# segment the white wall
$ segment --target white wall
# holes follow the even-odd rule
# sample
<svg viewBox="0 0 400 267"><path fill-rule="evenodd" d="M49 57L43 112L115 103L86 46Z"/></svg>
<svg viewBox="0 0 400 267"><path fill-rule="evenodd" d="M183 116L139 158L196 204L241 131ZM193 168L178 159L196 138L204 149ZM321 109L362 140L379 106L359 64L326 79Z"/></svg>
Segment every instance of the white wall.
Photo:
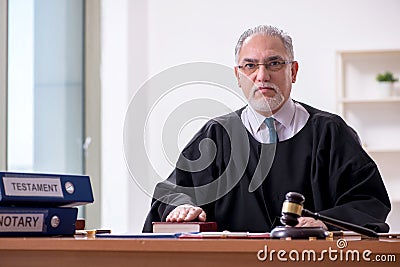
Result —
<svg viewBox="0 0 400 267"><path fill-rule="evenodd" d="M400 0L338 0L330 1L308 0L299 1L291 0L273 0L224 1L206 0L201 1L163 0L134 1L124 0L102 0L102 86L103 160L102 164L103 186L102 212L103 225L117 231L140 231L145 215L149 208L149 197L140 190L128 174L123 157L122 137L124 113L128 106L129 100L142 82L161 71L176 65L189 62L202 61L213 62L230 66L234 65L233 51L238 37L245 29L261 24L273 24L290 33L294 40L295 59L299 61L300 68L297 81L292 94L295 99L332 112L336 112L336 63L335 54L337 50L368 49L400 49L400 36L396 27L400 24ZM170 165L161 170L162 174L169 173ZM157 130L157 123L150 123L151 130ZM149 140L150 151L153 143ZM160 154L160 165L163 158Z"/></svg>
<svg viewBox="0 0 400 267"><path fill-rule="evenodd" d="M102 175L101 196L101 218L103 227L123 231L127 231L129 209L127 199L127 171L124 165L122 143L121 139L122 135L123 121L126 108L129 100L128 89L129 86L127 77L128 73L128 39L127 30L129 26L127 8L127 1L102 1L102 6L101 25L102 29L101 38L101 82L102 86L101 101L102 118L101 123L101 130L102 146L101 150L102 158L101 171Z"/></svg>
<svg viewBox="0 0 400 267"><path fill-rule="evenodd" d="M294 94L297 99L306 101L319 107L335 111L335 54L336 50L400 48L400 35L396 34L396 27L400 22L398 14L400 10L400 2L395 0L347 0L329 1L307 0L298 1L288 0L277 1L261 0L235 1L215 1L211 0L193 1L167 0L168 1L149 0L149 63L150 75L173 65L197 60L217 62L233 66L233 49L238 37L245 29L261 24L270 24L278 26L292 35L295 49L295 58L299 61L300 67L297 83L294 88Z"/></svg>
<svg viewBox="0 0 400 267"><path fill-rule="evenodd" d="M115 232L140 232L143 225L145 215L149 207L150 198L142 192L129 174L124 158L123 137L124 120L131 97L147 77L147 35L146 24L147 17L145 1L115 0L103 0L101 6L101 85L102 89L101 96L101 126L101 146L102 161L101 166L102 183L101 188L101 227L111 229Z"/></svg>

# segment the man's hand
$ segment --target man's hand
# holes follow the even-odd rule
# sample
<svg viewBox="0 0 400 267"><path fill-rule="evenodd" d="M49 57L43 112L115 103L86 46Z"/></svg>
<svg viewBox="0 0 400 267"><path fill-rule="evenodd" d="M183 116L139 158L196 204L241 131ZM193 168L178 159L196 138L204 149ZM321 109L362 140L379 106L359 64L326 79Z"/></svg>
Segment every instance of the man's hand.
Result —
<svg viewBox="0 0 400 267"><path fill-rule="evenodd" d="M175 222L192 221L197 219L200 221L206 221L206 214L202 208L193 206L191 205L185 204L183 205L177 206L175 209L170 212L166 218L166 222Z"/></svg>
<svg viewBox="0 0 400 267"><path fill-rule="evenodd" d="M298 227L322 227L326 230L328 230L327 226L321 221L319 220L315 220L314 218L308 217L301 217L298 219L299 223L295 226Z"/></svg>

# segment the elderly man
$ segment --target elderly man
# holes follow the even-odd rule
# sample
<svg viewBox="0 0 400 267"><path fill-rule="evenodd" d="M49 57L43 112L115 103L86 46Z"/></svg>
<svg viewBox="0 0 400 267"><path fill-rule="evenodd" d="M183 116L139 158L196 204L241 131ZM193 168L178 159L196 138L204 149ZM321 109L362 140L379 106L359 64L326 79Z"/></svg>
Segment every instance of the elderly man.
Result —
<svg viewBox="0 0 400 267"><path fill-rule="evenodd" d="M234 70L238 83L248 100L248 105L237 111L211 120L197 133L182 152L175 169L167 180L158 184L155 190L151 208L142 231L151 233L153 221L217 221L219 230L262 232L266 232L278 225L285 194L290 191L300 192L306 199L304 207L324 215L370 228L380 232L388 231L388 226L385 221L390 209L390 202L380 174L376 165L363 149L355 132L337 115L322 111L300 102L294 101L291 97L292 84L296 82L299 64L294 58L291 36L274 27L262 25L248 30L240 37L235 49L236 65ZM332 227L312 218L301 216L298 226L321 226L328 230ZM210 163L205 166L200 166L199 161Z"/></svg>

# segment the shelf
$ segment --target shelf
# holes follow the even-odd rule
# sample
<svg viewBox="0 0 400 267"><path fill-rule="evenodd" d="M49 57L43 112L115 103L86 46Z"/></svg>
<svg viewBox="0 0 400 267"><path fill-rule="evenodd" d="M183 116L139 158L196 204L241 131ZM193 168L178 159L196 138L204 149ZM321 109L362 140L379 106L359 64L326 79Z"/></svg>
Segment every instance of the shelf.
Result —
<svg viewBox="0 0 400 267"><path fill-rule="evenodd" d="M377 165L387 189L390 198L396 209L392 211L388 221L391 225L392 229L400 229L400 175L399 169L400 157L400 116L400 83L397 82L393 84L391 95L382 95L382 89L376 79L376 75L385 71L392 71L395 77L400 77L400 49L396 50L379 50L373 51L369 50L361 51L339 51L337 54L337 97L338 111L347 124L351 126L358 134L365 150Z"/></svg>
<svg viewBox="0 0 400 267"><path fill-rule="evenodd" d="M339 101L340 102L344 104L376 104L395 103L399 103L400 105L400 97L396 97L391 97L379 99L358 99L344 98Z"/></svg>
<svg viewBox="0 0 400 267"><path fill-rule="evenodd" d="M394 154L399 153L400 155L400 150L388 149L364 149L368 152L366 153L377 154Z"/></svg>
<svg viewBox="0 0 400 267"><path fill-rule="evenodd" d="M338 93L339 98L349 99L349 103L371 103L370 100L378 100L381 97L381 89L378 82L376 80L376 75L385 71L392 71L395 77L400 77L400 50L377 50L375 51L346 51L338 52L338 85ZM399 83L393 83L393 97L400 99ZM397 101L393 99L388 101Z"/></svg>
<svg viewBox="0 0 400 267"><path fill-rule="evenodd" d="M399 50L395 49L382 49L378 50L341 50L337 52L338 54L343 55L341 56L345 58L348 57L352 57L361 56L363 57L371 55L379 55L377 56L386 55L391 55L389 56L395 55L395 56L399 54Z"/></svg>

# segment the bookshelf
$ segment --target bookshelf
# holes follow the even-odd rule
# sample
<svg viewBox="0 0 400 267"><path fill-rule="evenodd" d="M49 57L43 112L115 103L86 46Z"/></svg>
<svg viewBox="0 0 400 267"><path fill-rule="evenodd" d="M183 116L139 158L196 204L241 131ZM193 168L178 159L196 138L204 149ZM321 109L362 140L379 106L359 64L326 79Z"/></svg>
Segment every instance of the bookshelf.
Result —
<svg viewBox="0 0 400 267"><path fill-rule="evenodd" d="M338 111L348 124L354 128L358 133L365 149L371 157L375 160L382 175L392 203L392 210L389 216L388 221L391 227L391 231L400 231L400 118L400 86L399 82L394 83L392 95L382 96L378 83L375 78L377 74L385 71L389 71L393 72L395 77L400 77L400 50L373 50L369 51L341 51L337 52L337 87Z"/></svg>

